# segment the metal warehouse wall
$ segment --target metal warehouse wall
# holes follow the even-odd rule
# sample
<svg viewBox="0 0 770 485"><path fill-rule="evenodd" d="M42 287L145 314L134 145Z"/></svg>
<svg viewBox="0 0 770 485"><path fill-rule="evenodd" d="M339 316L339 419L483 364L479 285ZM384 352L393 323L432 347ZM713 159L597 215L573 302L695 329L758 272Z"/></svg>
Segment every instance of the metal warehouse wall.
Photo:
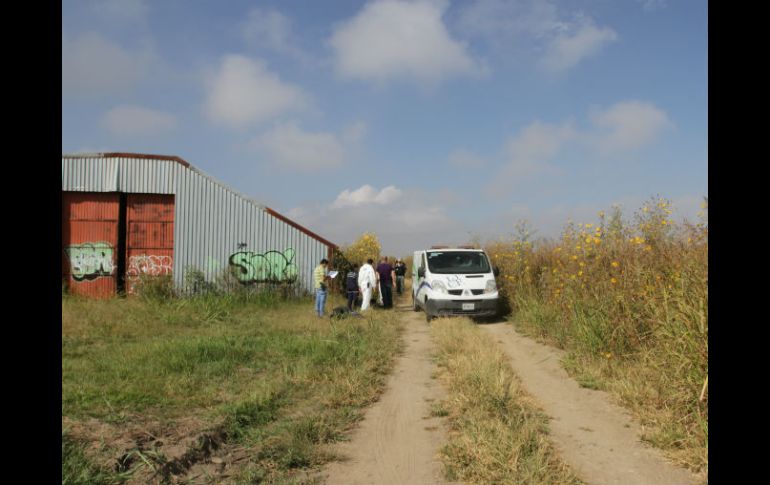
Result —
<svg viewBox="0 0 770 485"><path fill-rule="evenodd" d="M321 259L328 257L330 246L268 213L265 207L228 188L202 172L177 160L134 158L107 158L97 155L62 157L62 191L146 193L175 195L173 272L175 283L182 288L186 267L193 267L203 272L209 282L233 263L240 269L240 278L245 282L297 274L300 290L313 291L312 271Z"/></svg>

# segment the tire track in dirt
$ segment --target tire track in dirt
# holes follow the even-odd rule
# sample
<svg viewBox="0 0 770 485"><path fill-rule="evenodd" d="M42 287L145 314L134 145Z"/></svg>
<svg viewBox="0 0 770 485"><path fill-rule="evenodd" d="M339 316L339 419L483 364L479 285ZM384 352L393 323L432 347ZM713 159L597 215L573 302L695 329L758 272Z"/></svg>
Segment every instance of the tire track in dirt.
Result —
<svg viewBox="0 0 770 485"><path fill-rule="evenodd" d="M699 478L667 461L661 452L638 440L637 425L626 410L612 403L605 392L581 388L561 366L560 361L564 354L561 350L540 344L518 333L509 323L495 323L478 326L497 341L509 359L512 367L526 389L539 403L550 418L549 433L552 442L564 460L583 480L592 485L687 485L699 483Z"/></svg>
<svg viewBox="0 0 770 485"><path fill-rule="evenodd" d="M438 380L430 378L435 368L431 358L434 349L429 327L424 320L424 314L411 311L411 305L401 300L395 310L401 312L401 316L405 321L404 339L406 344L403 355L398 356L386 389L379 401L372 405L349 441L335 445L333 451L344 457L345 461L332 463L326 469L326 484L331 485L437 485L450 483L442 478L443 469L438 453L440 448L445 442L446 431L444 419L431 416L431 405L445 397L445 392Z"/></svg>

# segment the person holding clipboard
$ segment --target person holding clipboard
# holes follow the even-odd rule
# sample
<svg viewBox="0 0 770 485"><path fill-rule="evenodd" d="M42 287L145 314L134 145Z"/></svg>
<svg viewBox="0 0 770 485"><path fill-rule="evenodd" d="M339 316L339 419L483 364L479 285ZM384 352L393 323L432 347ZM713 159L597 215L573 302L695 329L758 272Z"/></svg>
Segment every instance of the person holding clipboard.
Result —
<svg viewBox="0 0 770 485"><path fill-rule="evenodd" d="M337 271L328 271L328 261L324 257L314 271L315 307L316 312L319 317L324 317L324 309L328 293L328 286L327 282L337 275Z"/></svg>

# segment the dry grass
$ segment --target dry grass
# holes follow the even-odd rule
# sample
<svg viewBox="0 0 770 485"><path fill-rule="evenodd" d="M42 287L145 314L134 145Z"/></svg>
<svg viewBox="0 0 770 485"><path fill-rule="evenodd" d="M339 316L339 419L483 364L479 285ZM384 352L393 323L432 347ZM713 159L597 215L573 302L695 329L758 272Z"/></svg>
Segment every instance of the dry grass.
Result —
<svg viewBox="0 0 770 485"><path fill-rule="evenodd" d="M450 430L448 443L441 452L449 478L471 484L531 484L572 485L582 483L556 455L547 437L547 420L521 388L519 380L513 373L505 357L492 340L481 334L467 318L447 319L441 318L432 325L432 333L437 343L440 377L448 386L449 396L445 402L435 406L434 415L448 415Z"/></svg>
<svg viewBox="0 0 770 485"><path fill-rule="evenodd" d="M633 411L645 428L644 439L665 450L676 461L697 472L708 473L708 389L700 400L708 374L708 231L705 202L701 221L696 224L676 224L670 219L671 205L664 198L651 199L636 215L633 222L624 221L617 209L607 219L601 212L598 223L566 226L560 240L531 242L523 233L514 241L490 244L486 249L501 270L498 282L518 329L568 350L567 370L584 386L609 390L622 403Z"/></svg>

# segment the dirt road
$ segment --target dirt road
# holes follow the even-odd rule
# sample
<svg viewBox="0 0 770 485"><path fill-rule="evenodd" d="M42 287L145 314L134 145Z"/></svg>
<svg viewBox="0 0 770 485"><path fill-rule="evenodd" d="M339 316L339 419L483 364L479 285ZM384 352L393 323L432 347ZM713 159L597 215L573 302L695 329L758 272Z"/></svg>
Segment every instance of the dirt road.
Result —
<svg viewBox="0 0 770 485"><path fill-rule="evenodd" d="M581 388L559 364L564 352L520 335L507 322L478 325L499 344L509 358L513 369L530 395L536 399L550 419L549 428L550 439L565 462L589 485L693 485L702 481L691 473L668 462L659 451L641 442L638 437L638 425L626 410L612 403L605 392ZM335 451L345 457L345 461L332 463L325 471L326 485L435 485L448 483L442 476L442 466L438 456L439 449L445 442L446 432L444 419L430 416L431 404L445 398L445 393L439 382L431 377L434 367L431 358L433 345L423 312L415 313L405 297L395 308L406 322L404 337L407 349L397 360L386 391L378 402L371 407L350 441L336 445Z"/></svg>
<svg viewBox="0 0 770 485"><path fill-rule="evenodd" d="M438 453L439 449L445 442L444 418L431 417L431 404L445 397L440 382L431 378L434 368L431 358L433 347L428 326L422 313L416 313L411 310L411 304L405 299L396 302L395 311L399 311L406 324L404 335L406 346L404 354L398 357L386 390L379 401L368 410L363 421L353 435L351 441L337 445L334 451L347 458L346 462L333 462L326 470L326 484L331 485L436 485L449 483L442 478L442 468Z"/></svg>
<svg viewBox="0 0 770 485"><path fill-rule="evenodd" d="M563 352L548 346L542 345L517 333L510 324L496 323L478 326L497 341L510 359L513 370L520 378L525 388L542 406L546 414L552 418L549 424L551 440L562 457L583 480L592 485L677 485L694 484L699 481L690 473L667 462L660 452L639 441L636 425L627 411L611 403L608 395L604 392L582 388L565 372L560 363Z"/></svg>

